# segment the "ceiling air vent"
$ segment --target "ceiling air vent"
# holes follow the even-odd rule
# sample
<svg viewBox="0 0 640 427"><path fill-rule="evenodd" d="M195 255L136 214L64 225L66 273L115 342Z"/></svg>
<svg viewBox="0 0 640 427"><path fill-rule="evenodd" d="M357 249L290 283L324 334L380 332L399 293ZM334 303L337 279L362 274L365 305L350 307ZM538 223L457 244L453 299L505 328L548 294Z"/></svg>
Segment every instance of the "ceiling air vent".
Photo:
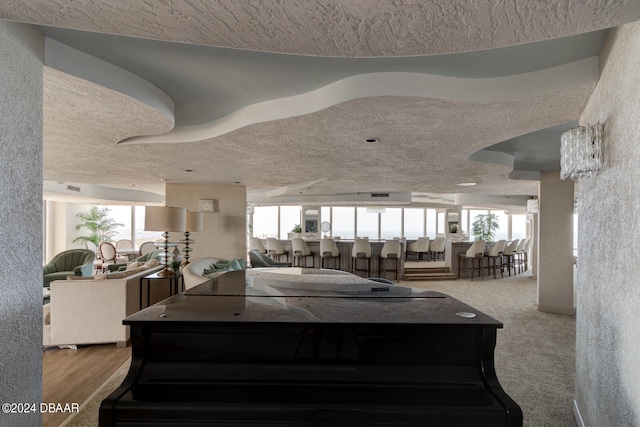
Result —
<svg viewBox="0 0 640 427"><path fill-rule="evenodd" d="M72 191L79 192L81 191L80 187L73 186L69 185L67 185L67 190Z"/></svg>
<svg viewBox="0 0 640 427"><path fill-rule="evenodd" d="M374 198L389 198L389 193L371 193L371 197Z"/></svg>

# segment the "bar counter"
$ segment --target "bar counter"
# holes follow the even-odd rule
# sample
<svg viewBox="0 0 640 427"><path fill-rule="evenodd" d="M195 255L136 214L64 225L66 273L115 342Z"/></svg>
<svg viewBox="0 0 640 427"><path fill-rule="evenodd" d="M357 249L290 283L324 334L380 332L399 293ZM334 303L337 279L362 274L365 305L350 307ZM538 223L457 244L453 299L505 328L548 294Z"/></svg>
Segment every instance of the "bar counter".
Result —
<svg viewBox="0 0 640 427"><path fill-rule="evenodd" d="M340 254L340 270L350 272L352 271L352 248L355 240L335 240ZM385 240L370 240L371 248L371 268L369 277L380 277L380 256ZM310 251L314 253L314 267L318 269L321 265L320 240L304 240L309 247ZM401 249L400 260L398 267L398 278L401 279L404 273L405 249L405 243L401 240ZM288 262L293 263L293 254L291 240L279 240L279 242L289 254ZM392 272L388 272L385 278L389 278L393 279L395 276ZM388 267L392 267L392 261L389 261ZM266 248L266 241L263 242ZM310 260L307 261L310 267Z"/></svg>

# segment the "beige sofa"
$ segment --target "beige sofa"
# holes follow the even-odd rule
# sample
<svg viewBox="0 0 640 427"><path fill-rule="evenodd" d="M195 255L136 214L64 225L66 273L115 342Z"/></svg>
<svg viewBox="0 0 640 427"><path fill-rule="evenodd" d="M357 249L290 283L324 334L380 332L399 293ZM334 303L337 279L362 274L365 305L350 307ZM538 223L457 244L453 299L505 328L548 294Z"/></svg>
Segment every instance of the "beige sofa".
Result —
<svg viewBox="0 0 640 427"><path fill-rule="evenodd" d="M111 273L108 278L83 278L52 281L50 285L50 302L43 307L44 322L43 331L43 346L71 346L79 344L114 343L123 348L129 339L129 327L122 325L122 319L140 310L141 278L154 272L161 270L163 266L152 267L146 266L121 274ZM152 302L168 297L169 288L168 286L152 286ZM146 287L144 287L143 301L146 301ZM167 295L160 295L164 291Z"/></svg>
<svg viewBox="0 0 640 427"><path fill-rule="evenodd" d="M220 259L212 257L206 257L204 258L200 258L186 265L182 270L185 290L187 290L212 279L203 276L204 269L210 269L212 264L218 262Z"/></svg>

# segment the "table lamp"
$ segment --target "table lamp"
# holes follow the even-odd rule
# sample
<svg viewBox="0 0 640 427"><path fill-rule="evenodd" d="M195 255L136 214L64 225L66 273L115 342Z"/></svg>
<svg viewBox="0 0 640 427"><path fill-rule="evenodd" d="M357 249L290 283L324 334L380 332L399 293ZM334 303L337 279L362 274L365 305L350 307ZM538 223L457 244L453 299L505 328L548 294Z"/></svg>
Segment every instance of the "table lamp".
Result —
<svg viewBox="0 0 640 427"><path fill-rule="evenodd" d="M169 241L170 232L182 232L186 231L186 217L187 210L183 208L163 206L148 206L145 210L145 231L162 231L164 240L165 241L156 243L156 247L160 248L164 248L164 270L158 273L158 277L170 277L176 274L168 269L169 247L175 248L178 244Z"/></svg>
<svg viewBox="0 0 640 427"><path fill-rule="evenodd" d="M195 211L187 211L186 222L186 230L184 233L185 239L178 242L185 245L184 249L183 249L185 261L184 263L185 265L189 263L190 253L193 249L188 246L196 242L189 239L190 233L203 230L203 212Z"/></svg>

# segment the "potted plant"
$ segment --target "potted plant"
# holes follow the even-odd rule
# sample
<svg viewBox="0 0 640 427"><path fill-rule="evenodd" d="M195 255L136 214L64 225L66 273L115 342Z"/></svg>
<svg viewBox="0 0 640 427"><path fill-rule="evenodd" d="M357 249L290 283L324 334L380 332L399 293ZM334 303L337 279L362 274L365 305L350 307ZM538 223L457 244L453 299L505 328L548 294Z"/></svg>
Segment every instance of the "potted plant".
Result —
<svg viewBox="0 0 640 427"><path fill-rule="evenodd" d="M293 233L302 233L302 229L301 224L296 224L291 231Z"/></svg>
<svg viewBox="0 0 640 427"><path fill-rule="evenodd" d="M111 238L115 233L114 229L125 226L108 216L109 208L104 208L92 207L89 211L79 213L75 216L80 219L80 223L76 225L75 230L88 229L88 235L79 236L73 240L74 243L79 242L85 245L89 241L97 247L103 242L112 242Z"/></svg>
<svg viewBox="0 0 640 427"><path fill-rule="evenodd" d="M495 234L499 227L498 218L496 214L489 213L491 214L483 214L477 215L472 225L472 233L476 241L477 240L483 240L487 242L492 240Z"/></svg>

